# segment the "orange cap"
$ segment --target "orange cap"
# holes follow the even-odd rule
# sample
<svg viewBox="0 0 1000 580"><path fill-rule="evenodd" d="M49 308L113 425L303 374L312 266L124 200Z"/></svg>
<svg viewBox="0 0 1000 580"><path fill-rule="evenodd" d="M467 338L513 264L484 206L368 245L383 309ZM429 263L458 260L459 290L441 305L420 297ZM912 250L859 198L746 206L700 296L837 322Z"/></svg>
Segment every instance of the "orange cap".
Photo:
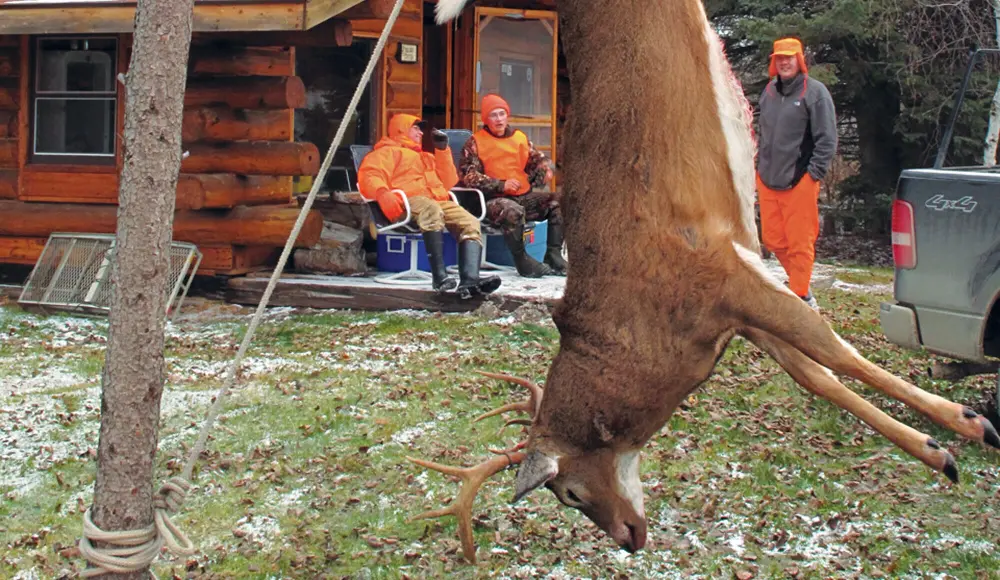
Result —
<svg viewBox="0 0 1000 580"><path fill-rule="evenodd" d="M481 118L483 123L487 125L487 120L489 113L496 109L500 108L504 109L509 116L511 113L508 103L501 97L495 94L486 94L481 101Z"/></svg>
<svg viewBox="0 0 1000 580"><path fill-rule="evenodd" d="M804 52L802 42L795 38L786 37L776 40L773 44L773 48L769 63L768 74L770 78L778 75L774 61L776 56L796 56L800 70L805 75L808 71L804 57Z"/></svg>

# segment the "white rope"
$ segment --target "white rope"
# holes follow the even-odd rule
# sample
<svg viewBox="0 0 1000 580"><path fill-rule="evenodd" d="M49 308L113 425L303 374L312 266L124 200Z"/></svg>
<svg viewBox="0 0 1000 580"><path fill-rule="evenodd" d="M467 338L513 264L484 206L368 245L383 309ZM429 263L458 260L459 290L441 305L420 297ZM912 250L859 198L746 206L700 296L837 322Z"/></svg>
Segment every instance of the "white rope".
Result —
<svg viewBox="0 0 1000 580"><path fill-rule="evenodd" d="M93 523L89 509L84 513L83 534L79 544L80 553L93 567L80 572L82 577L91 577L113 572L122 573L140 571L150 566L164 545L175 555L189 555L197 551L192 542L172 521L169 514L180 510L191 484L193 469L205 445L218 413L240 370L240 365L293 247L344 136L348 124L374 71L378 58L382 54L390 32L400 13L405 0L396 0L367 65L309 193L302 207L238 351L225 377L223 385L208 412L197 441L186 462L181 476L174 477L162 486L154 498L154 524L142 529L104 532ZM92 542L104 542L108 547L95 547Z"/></svg>

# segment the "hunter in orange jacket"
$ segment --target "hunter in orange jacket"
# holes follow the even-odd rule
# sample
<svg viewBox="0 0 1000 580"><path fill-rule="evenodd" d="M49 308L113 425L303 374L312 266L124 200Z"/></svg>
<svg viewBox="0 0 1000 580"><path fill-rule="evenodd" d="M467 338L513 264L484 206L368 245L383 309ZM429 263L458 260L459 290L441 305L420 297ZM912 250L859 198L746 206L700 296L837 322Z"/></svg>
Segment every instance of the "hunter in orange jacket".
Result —
<svg viewBox="0 0 1000 580"><path fill-rule="evenodd" d="M397 114L390 119L387 136L378 142L362 161L358 170L359 189L363 197L376 201L387 218L396 223L405 213L405 208L395 189L404 192L411 211L411 219L421 231L431 270L432 288L439 292L455 289L460 298L466 299L476 295L491 293L500 286L501 280L495 276L479 277L483 246L479 221L451 198L448 191L459 182L447 136L438 130L433 132L434 153L423 151L421 144L427 123L412 114ZM443 254L443 234L446 227L458 242L459 258L459 281L447 275Z"/></svg>
<svg viewBox="0 0 1000 580"><path fill-rule="evenodd" d="M533 144L524 132L509 125L510 105L499 95L487 94L481 100L481 118L483 125L466 143L461 153L460 172L464 186L480 189L487 199L487 218L489 222L501 228L508 248L511 252L517 272L523 277L540 277L546 275L566 275L568 264L562 256L564 233L559 197L555 192L543 190L553 177L550 162ZM539 262L527 253L524 243L524 231L528 220L548 220L547 248L543 262Z"/></svg>
<svg viewBox="0 0 1000 580"><path fill-rule="evenodd" d="M420 143L413 140L409 135L411 128L421 124L417 116L406 114L397 114L389 121L388 136L379 141L364 159L358 173L360 192L365 198L377 201L383 212L390 221L397 221L404 213L404 208L397 195L391 193L392 188L403 190L409 199L421 196L428 197L436 201L450 201L448 191L458 183L458 177L450 148L437 149L432 153L422 151Z"/></svg>

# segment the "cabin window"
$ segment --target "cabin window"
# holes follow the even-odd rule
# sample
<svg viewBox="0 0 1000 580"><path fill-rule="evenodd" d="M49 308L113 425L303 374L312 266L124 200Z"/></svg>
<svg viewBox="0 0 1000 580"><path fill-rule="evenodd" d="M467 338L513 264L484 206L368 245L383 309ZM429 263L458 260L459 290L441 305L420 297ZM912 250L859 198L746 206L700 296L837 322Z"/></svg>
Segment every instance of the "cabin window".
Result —
<svg viewBox="0 0 1000 580"><path fill-rule="evenodd" d="M35 77L32 89L33 119L32 161L64 163L115 164L117 106L117 38L95 38L38 38L35 47Z"/></svg>

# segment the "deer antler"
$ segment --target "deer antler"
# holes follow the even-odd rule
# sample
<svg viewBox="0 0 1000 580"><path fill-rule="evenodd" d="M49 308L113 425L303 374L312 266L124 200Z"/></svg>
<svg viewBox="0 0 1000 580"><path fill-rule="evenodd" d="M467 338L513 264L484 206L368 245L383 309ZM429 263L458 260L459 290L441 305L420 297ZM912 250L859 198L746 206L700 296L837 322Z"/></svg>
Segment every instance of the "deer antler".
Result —
<svg viewBox="0 0 1000 580"><path fill-rule="evenodd" d="M527 400L515 403L511 403L485 413L474 419L473 423L478 422L486 418L504 413L510 411L523 411L534 417L539 409L541 403L543 392L541 387L526 379L504 374L494 373L483 371L476 371L481 375L518 384L528 389L529 395ZM504 427L514 424L525 424L523 420L518 420L514 419L507 422Z"/></svg>
<svg viewBox="0 0 1000 580"><path fill-rule="evenodd" d="M482 484L495 474L513 465L521 463L526 456L522 451L514 452L498 452L501 454L474 467L466 468L458 468L406 456L406 459L418 465L443 473L461 478L463 482L457 498L444 508L425 512L410 519L410 522L423 519L436 518L450 515L458 518L458 531L465 558L472 564L476 564L476 547L473 539L472 526L472 512L473 502Z"/></svg>
<svg viewBox="0 0 1000 580"><path fill-rule="evenodd" d="M498 472L524 461L525 453L521 451L527 444L525 440L508 449L504 450L488 450L498 456L490 459L474 467L460 468L409 457L405 458L420 466L453 476L461 478L463 482L457 498L444 508L425 512L408 520L413 521L450 515L458 518L458 531L465 558L472 564L476 563L476 548L473 540L472 527L472 512L473 502L482 484ZM542 393L541 387L525 379L509 375L480 371L476 371L485 376L507 381L524 386L529 392L529 397L525 401L509 404L489 412L475 419L474 422L512 410L524 411L534 417L541 403ZM531 424L528 420L514 419L507 422L504 427L513 424Z"/></svg>

